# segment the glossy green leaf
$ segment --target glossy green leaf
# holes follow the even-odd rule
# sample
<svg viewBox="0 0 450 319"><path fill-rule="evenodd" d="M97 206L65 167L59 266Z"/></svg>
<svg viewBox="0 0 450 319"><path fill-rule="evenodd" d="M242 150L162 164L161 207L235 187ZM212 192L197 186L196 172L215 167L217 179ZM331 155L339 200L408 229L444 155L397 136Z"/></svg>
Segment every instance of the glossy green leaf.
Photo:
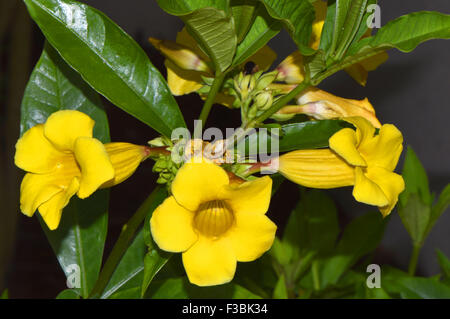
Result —
<svg viewBox="0 0 450 319"><path fill-rule="evenodd" d="M68 64L80 73L86 82L116 105L164 135L170 136L173 129L185 126L183 117L163 77L151 63L145 53L132 38L100 11L75 1L67 0L24 0L31 16L41 29L47 39L56 49Z"/></svg>
<svg viewBox="0 0 450 319"><path fill-rule="evenodd" d="M78 294L76 290L72 289L66 289L62 291L57 295L56 299L80 299L80 295Z"/></svg>
<svg viewBox="0 0 450 319"><path fill-rule="evenodd" d="M315 18L314 9L309 0L261 0L266 7L269 14L276 19L281 20L299 49L303 53L308 55L315 52L308 47L312 30L312 24Z"/></svg>
<svg viewBox="0 0 450 319"><path fill-rule="evenodd" d="M155 284L151 286L147 295L149 298L156 299L183 299L187 298L192 299L214 299L218 298L221 299L225 298L240 299L259 299L261 298L239 285L231 283L219 286L205 287L200 287L190 284L186 278L182 277L183 278L175 278L166 280L162 282L154 282Z"/></svg>
<svg viewBox="0 0 450 319"><path fill-rule="evenodd" d="M309 121L298 123L294 123L282 125L279 134L280 135L270 134L274 132L268 129L265 135L262 130L258 131L257 135L253 134L248 137L239 143L245 143L245 147L252 154L259 152L259 148L270 150L272 141L274 138L279 139L279 152L284 152L302 149L311 149L328 147L328 140L332 135L341 129L348 126L348 124L339 120L322 120L320 121ZM242 148L242 145L237 146Z"/></svg>
<svg viewBox="0 0 450 319"><path fill-rule="evenodd" d="M157 0L158 5L165 11L170 14L180 16L189 14L198 9L209 7L215 8L221 10L228 12L229 6L229 0Z"/></svg>
<svg viewBox="0 0 450 319"><path fill-rule="evenodd" d="M164 266L170 258L171 254L163 251L155 247L155 248L149 250L144 259L144 276L142 284L141 297L144 296L150 284L156 275Z"/></svg>
<svg viewBox="0 0 450 319"><path fill-rule="evenodd" d="M236 53L234 58L233 65L239 65L245 61L265 45L272 38L280 32L282 25L278 20L272 18L267 12L263 4L258 4L255 13L256 16L254 21L243 40L237 47Z"/></svg>
<svg viewBox="0 0 450 319"><path fill-rule="evenodd" d="M255 17L254 13L257 5L257 0L251 0L250 1L244 0L232 0L230 4L231 6L231 10L234 21L237 38L237 42L240 43L245 37L249 29L253 22Z"/></svg>
<svg viewBox="0 0 450 319"><path fill-rule="evenodd" d="M294 258L305 254L309 252L314 252L319 254L328 253L333 249L339 233L339 228L336 208L332 200L328 197L324 191L319 190L303 191L300 200L298 204L289 217L283 236L283 241L289 244L292 248Z"/></svg>
<svg viewBox="0 0 450 319"><path fill-rule="evenodd" d="M274 289L273 295L273 299L288 299L288 293L287 289L284 275L281 275L279 278L277 283Z"/></svg>
<svg viewBox="0 0 450 319"><path fill-rule="evenodd" d="M143 232L141 229L123 256L102 294L101 298L105 299L120 291L123 291L131 288L140 287L143 279L144 269L144 258L147 250L143 236Z"/></svg>
<svg viewBox="0 0 450 319"><path fill-rule="evenodd" d="M138 299L140 298L141 288L139 287L132 287L134 288L130 288L122 290L119 291L110 296L109 299Z"/></svg>
<svg viewBox="0 0 450 319"><path fill-rule="evenodd" d="M404 179L405 183L405 191L400 195L399 200L402 205L406 205L407 196L410 194L417 194L424 204L431 205L432 201L432 197L429 188L429 184L427 175L425 170L423 166L412 148L408 146L403 168L402 175Z"/></svg>
<svg viewBox="0 0 450 319"><path fill-rule="evenodd" d="M232 62L235 52L237 44L237 39L234 24L232 17L227 16L224 11L213 8L202 8L182 17L182 18L186 25L186 29L212 61L215 70L221 72L225 71Z"/></svg>
<svg viewBox="0 0 450 319"><path fill-rule="evenodd" d="M24 94L21 109L21 129L22 133L34 125L45 122L48 116L54 112L65 109L74 109L85 113L95 119L94 136L103 142L109 142L109 131L107 118L97 94L67 65L50 45L46 44L43 52L31 75ZM100 190L87 199L83 200L73 197L69 205L64 209L60 225L56 230L50 231L45 224L41 222L42 226L64 272L68 278L75 280L76 272L80 272L80 293L85 299L96 280L100 269L107 229L108 190Z"/></svg>
<svg viewBox="0 0 450 319"><path fill-rule="evenodd" d="M450 15L445 14L438 12L422 11L405 15L389 22L384 26L373 36L363 39L358 43L350 48L344 61L346 65L352 64L365 59L387 49L395 48L403 52L410 52L421 43L433 39L450 39Z"/></svg>
<svg viewBox="0 0 450 319"><path fill-rule="evenodd" d="M376 248L382 238L387 220L383 220L382 215L378 212L372 212L356 218L346 227L340 240L332 256L326 259L321 263L322 265L320 280L321 288L325 287L329 284L335 284L346 270L347 270L356 263L358 259L372 251Z"/></svg>

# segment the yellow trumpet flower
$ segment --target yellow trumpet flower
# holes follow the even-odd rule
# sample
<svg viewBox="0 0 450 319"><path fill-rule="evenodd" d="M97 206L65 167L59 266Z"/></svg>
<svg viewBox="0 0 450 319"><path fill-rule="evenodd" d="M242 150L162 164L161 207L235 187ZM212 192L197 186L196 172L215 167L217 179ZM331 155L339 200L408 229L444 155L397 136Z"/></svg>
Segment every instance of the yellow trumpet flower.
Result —
<svg viewBox="0 0 450 319"><path fill-rule="evenodd" d="M298 150L279 156L279 172L288 179L298 184L314 188L333 188L353 185L353 196L357 201L379 207L380 212L385 216L389 214L397 203L399 194L404 190L403 177L393 172L398 162L402 149L403 138L401 133L394 125L386 124L380 128L378 135L375 135L375 127L365 119L358 116L344 119L356 126L356 131L349 128L344 128L333 135L329 140L330 149L308 150Z"/></svg>
<svg viewBox="0 0 450 319"><path fill-rule="evenodd" d="M184 27L177 35L176 42L164 41L152 38L149 39L152 44L167 57L165 63L167 70L167 81L172 94L177 95L185 95L197 91L204 85L201 76L214 77L213 73L207 66L210 60L200 48L194 39L188 33ZM267 46L265 46L244 62L253 61L261 71L268 69L276 58L275 52ZM216 101L221 104L232 105L234 98L221 93L220 100Z"/></svg>
<svg viewBox="0 0 450 319"><path fill-rule="evenodd" d="M37 208L50 230L58 228L63 208L68 204L71 197L76 194L80 198L85 198L89 196L99 188L112 186L121 182L130 176L135 170L141 161L149 155L148 147L135 145L127 143L111 143L104 145L98 140L92 137L95 122L87 115L81 112L73 110L65 110L52 113L44 124L39 124L26 131L16 144L15 165L27 172L21 184L20 201L21 211L26 215L31 217Z"/></svg>
<svg viewBox="0 0 450 319"><path fill-rule="evenodd" d="M258 258L271 247L275 237L276 226L265 214L269 206L271 194L272 180L268 176L240 184L231 183L228 175L225 170L211 162L203 160L198 163L196 161L185 163L178 172L172 184L172 196L168 197L154 212L150 222L151 231L153 238L159 247L165 251L181 253L184 267L191 283L201 286L207 286L223 284L232 280L235 273L237 262L249 262Z"/></svg>
<svg viewBox="0 0 450 319"><path fill-rule="evenodd" d="M372 105L367 98L363 100L345 99L319 89L312 86L297 97L297 102L299 105L286 106L279 110L276 114L305 114L319 120L350 117L360 116L368 120L374 127L378 128L382 127L375 114L375 111Z"/></svg>

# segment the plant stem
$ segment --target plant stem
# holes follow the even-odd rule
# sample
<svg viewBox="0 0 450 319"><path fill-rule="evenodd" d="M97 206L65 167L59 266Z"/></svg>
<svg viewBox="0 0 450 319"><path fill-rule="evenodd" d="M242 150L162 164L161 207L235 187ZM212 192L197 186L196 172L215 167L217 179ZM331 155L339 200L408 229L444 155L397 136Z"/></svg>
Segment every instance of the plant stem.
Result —
<svg viewBox="0 0 450 319"><path fill-rule="evenodd" d="M210 112L216 96L220 89L224 80L226 73L222 73L222 74L216 76L214 80L205 102L201 111L199 118L203 124L204 125L208 117Z"/></svg>
<svg viewBox="0 0 450 319"><path fill-rule="evenodd" d="M253 120L249 122L246 126L246 128L253 127L258 124L261 123L284 106L285 105L299 94L310 86L310 83L308 79L305 79L303 82L298 85L290 92L286 95L282 97L278 100L267 110L259 116Z"/></svg>
<svg viewBox="0 0 450 319"><path fill-rule="evenodd" d="M313 280L314 290L320 290L320 286L319 269L319 265L317 261L318 260L316 260L312 262L311 270L312 272Z"/></svg>
<svg viewBox="0 0 450 319"><path fill-rule="evenodd" d="M107 259L91 292L88 298L99 298L102 294L109 281L121 259L128 248L130 243L134 237L136 232L146 217L155 197L158 193L158 191L161 186L157 186L153 191L141 205L139 208L123 227L121 233L110 254Z"/></svg>
<svg viewBox="0 0 450 319"><path fill-rule="evenodd" d="M411 256L409 265L408 270L409 275L413 276L415 274L417 266L418 260L422 246L421 244L414 244L413 247L412 255Z"/></svg>

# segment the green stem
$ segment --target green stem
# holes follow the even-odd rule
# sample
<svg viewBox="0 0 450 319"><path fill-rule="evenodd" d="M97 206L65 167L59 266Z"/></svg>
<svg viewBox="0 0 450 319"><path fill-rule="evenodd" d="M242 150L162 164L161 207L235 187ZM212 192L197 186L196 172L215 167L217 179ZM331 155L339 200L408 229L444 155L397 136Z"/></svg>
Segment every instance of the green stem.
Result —
<svg viewBox="0 0 450 319"><path fill-rule="evenodd" d="M91 292L88 298L99 298L102 294L115 270L121 259L128 248L130 243L134 237L136 232L137 231L147 215L151 206L155 199L161 186L157 186L154 190L141 205L135 213L123 227L120 235L110 254L107 259Z"/></svg>
<svg viewBox="0 0 450 319"><path fill-rule="evenodd" d="M221 75L216 76L214 80L205 102L201 111L199 118L203 124L204 125L208 117L210 112L216 96L220 89L224 80L226 73L222 73Z"/></svg>
<svg viewBox="0 0 450 319"><path fill-rule="evenodd" d="M282 97L278 100L267 110L259 116L253 120L249 122L246 126L246 128L253 127L260 123L261 123L279 110L299 94L310 86L310 83L308 79L306 79L298 85L290 92L286 95Z"/></svg>
<svg viewBox="0 0 450 319"><path fill-rule="evenodd" d="M413 247L412 255L411 256L409 265L408 270L409 275L413 276L415 274L417 266L418 260L422 246L421 244L414 244Z"/></svg>
<svg viewBox="0 0 450 319"><path fill-rule="evenodd" d="M320 290L320 284L319 269L319 265L317 261L316 260L312 262L311 271L312 271L313 281L314 290Z"/></svg>

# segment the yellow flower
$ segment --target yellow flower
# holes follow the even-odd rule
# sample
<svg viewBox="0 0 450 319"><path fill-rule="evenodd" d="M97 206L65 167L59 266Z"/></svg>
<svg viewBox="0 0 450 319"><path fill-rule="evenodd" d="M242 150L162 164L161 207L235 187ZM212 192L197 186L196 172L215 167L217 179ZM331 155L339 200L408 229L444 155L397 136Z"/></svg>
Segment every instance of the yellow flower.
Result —
<svg viewBox="0 0 450 319"><path fill-rule="evenodd" d="M378 206L383 216L387 216L397 203L398 195L404 190L404 182L401 176L393 172L396 166L402 150L403 137L401 133L394 125L386 124L380 128L378 135L375 135L375 128L365 119L358 116L344 119L356 126L356 131L349 128L344 128L333 135L329 140L330 149L308 150L299 150L282 155L279 159L279 170L282 175L294 182L311 188L333 188L354 185L353 194L356 200L371 205Z"/></svg>
<svg viewBox="0 0 450 319"><path fill-rule="evenodd" d="M16 144L15 163L18 167L28 172L23 179L21 186L20 203L21 211L26 215L31 217L37 208L50 230L57 229L61 218L62 210L68 203L71 197L76 194L81 198L85 198L89 196L99 188L114 185L124 180L132 174L139 164L148 154L148 147L125 143L111 143L104 145L98 140L92 137L93 128L95 123L89 116L81 112L72 110L63 110L51 114L45 124L39 124L26 131Z"/></svg>
<svg viewBox="0 0 450 319"><path fill-rule="evenodd" d="M227 172L220 167L210 162L195 163L195 161L184 164L177 174L172 184L172 196L168 197L154 212L150 222L151 231L154 240L161 249L171 252L181 252L185 270L191 283L201 286L207 286L223 284L232 280L235 273L237 261L244 262L252 261L258 258L272 246L277 226L265 215L270 202L272 182L268 176L240 184L231 184Z"/></svg>
<svg viewBox="0 0 450 319"><path fill-rule="evenodd" d="M289 84L302 82L304 78L303 59L300 52L296 51L283 60L277 68L279 70L280 74L278 78L279 81L284 81ZM361 85L365 86L367 82L368 72L374 70L388 59L388 54L383 51L376 55L368 58L345 68L345 71L355 80ZM316 15L312 28L312 33L310 41L310 47L316 50L319 48L321 36L327 11L327 1L318 0L313 3ZM368 29L362 38L368 37L372 34L372 29Z"/></svg>
<svg viewBox="0 0 450 319"><path fill-rule="evenodd" d="M176 42L158 40L150 37L150 42L167 57L165 63L167 70L167 81L172 94L177 95L185 95L199 90L204 85L201 76L214 77L213 73L207 66L210 60L200 48L192 37L188 33L184 27L177 35ZM244 62L252 61L257 65L260 70L264 70L268 69L276 58L276 53L267 46L265 46ZM231 105L234 99L222 93L220 98L217 102L221 104L226 103L227 106Z"/></svg>
<svg viewBox="0 0 450 319"><path fill-rule="evenodd" d="M279 110L276 114L305 114L319 120L360 116L368 120L374 127L378 128L382 127L379 121L376 117L374 108L367 98L360 100L347 99L339 97L314 87L310 87L297 97L297 101L299 105L291 106L286 106Z"/></svg>

